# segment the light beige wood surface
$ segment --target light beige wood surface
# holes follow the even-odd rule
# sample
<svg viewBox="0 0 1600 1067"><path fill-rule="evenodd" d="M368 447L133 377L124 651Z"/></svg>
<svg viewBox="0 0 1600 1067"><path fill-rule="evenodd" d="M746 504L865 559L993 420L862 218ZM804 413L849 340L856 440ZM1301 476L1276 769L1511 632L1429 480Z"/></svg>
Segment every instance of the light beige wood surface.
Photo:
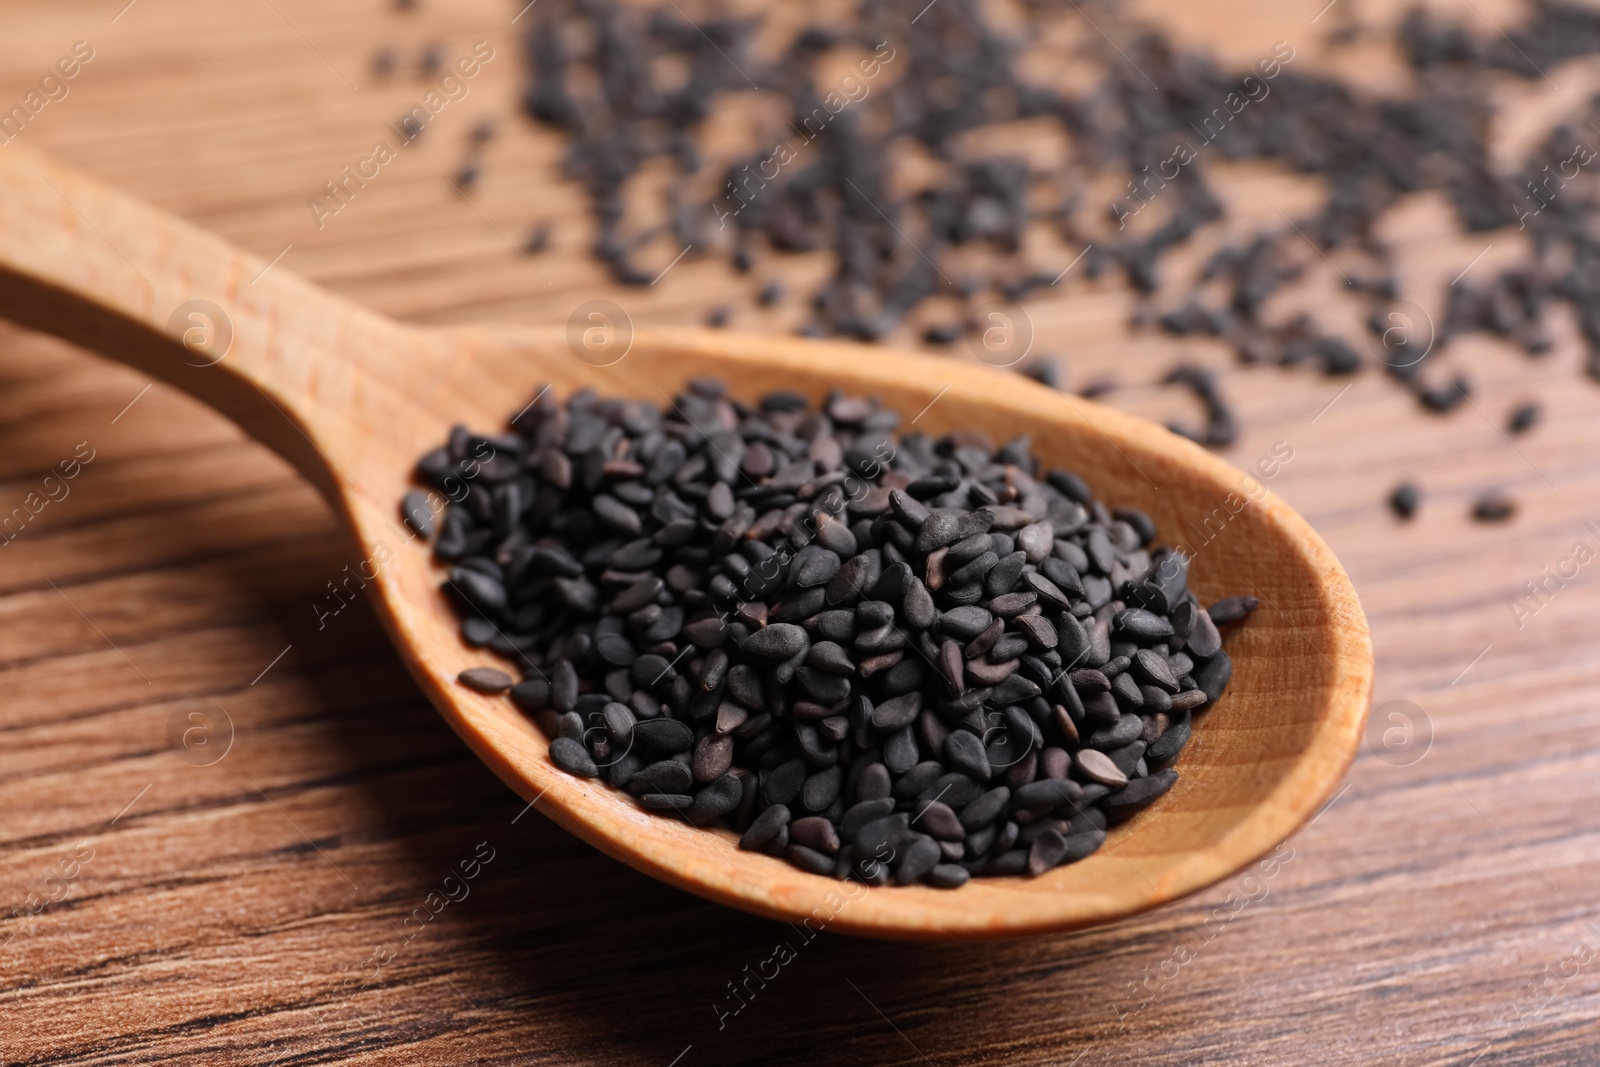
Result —
<svg viewBox="0 0 1600 1067"><path fill-rule="evenodd" d="M311 485L220 417L161 383L31 333L0 334L0 487L15 506L84 441L95 459L0 554L0 639L8 698L0 708L0 886L16 909L85 841L95 856L0 953L0 1060L30 1063L720 1063L1151 1064L1559 1064L1587 1062L1600 1044L1600 981L1591 957L1597 770L1592 566L1518 629L1506 602L1586 538L1600 481L1600 395L1578 373L1582 347L1562 320L1555 354L1539 364L1472 337L1439 358L1474 375L1477 408L1432 418L1375 375L1346 384L1279 370L1234 371L1223 349L1125 333L1130 297L1114 282L1070 281L1027 307L1075 383L1112 373L1125 385L1109 401L1141 415L1194 418L1186 397L1152 385L1179 354L1221 369L1245 431L1225 458L1247 468L1285 441L1295 454L1270 486L1311 521L1351 572L1374 630L1378 713L1344 791L1273 860L1190 899L1105 929L995 945L913 945L801 934L659 885L530 813L447 729L395 657L367 598L318 627L314 607L358 556ZM560 323L585 298L615 299L642 325L688 325L788 263L743 279L689 256L649 291L614 290L581 252L589 236L578 191L553 182L561 146L514 119L511 8L485 0L392 15L374 1L219 5L141 0L123 15L98 2L0 6L0 100L17 100L76 39L93 40L98 56L19 140L273 259L360 304L415 323ZM420 94L410 73L381 86L362 76L372 47L442 41L452 57L482 37L504 45L468 98L321 232L304 202ZM1245 63L1287 37L1310 63L1335 62L1321 35L1347 9L1391 19L1398 9L1343 0L1312 27L1321 5L1236 2L1164 8L1163 21ZM1461 238L1436 198L1416 198L1387 219L1405 284L1435 313L1446 283L1492 242L1473 274L1517 252L1515 232ZM1225 172L1220 191L1246 227L1277 224L1316 202L1314 184L1252 171L1257 190ZM233 746L211 766L185 764L167 730L208 700L232 720ZM503 121L471 203L448 188L469 124L489 114ZM402 924L483 841L496 852L469 889L413 935ZM759 970L782 939L799 955L719 1030L715 1006L738 1006L726 984ZM1463 517L1476 492L1504 487L1521 505L1512 524L1479 528ZM1418 476L1427 497L1414 524L1394 524L1380 498L1401 475ZM1540 399L1547 421L1512 446L1496 430L1512 402ZM735 314L736 329L792 328L804 288L776 310ZM553 249L524 261L508 246L536 221L554 221ZM1391 60L1378 47L1361 49L1365 85L1396 85ZM1412 701L1414 732L1383 748L1397 699ZM1581 101L1588 68L1575 62L1548 72ZM1538 103L1545 86L1505 78L1494 91ZM1517 7L1477 0L1486 16L1507 27ZM1332 278L1308 249L1313 285Z"/></svg>

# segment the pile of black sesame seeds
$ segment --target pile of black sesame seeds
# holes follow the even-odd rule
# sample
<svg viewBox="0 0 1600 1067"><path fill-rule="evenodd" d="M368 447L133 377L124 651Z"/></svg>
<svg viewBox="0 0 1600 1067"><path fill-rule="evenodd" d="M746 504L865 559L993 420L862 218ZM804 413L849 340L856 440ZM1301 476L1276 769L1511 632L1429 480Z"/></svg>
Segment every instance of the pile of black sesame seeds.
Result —
<svg viewBox="0 0 1600 1067"><path fill-rule="evenodd" d="M725 395L721 382L695 380L669 409L580 392L560 402L544 391L500 435L478 436L461 427L418 463L418 479L451 498L437 522L425 492L408 494L402 514L451 568L442 589L460 614L464 642L497 652L519 668L523 680L484 666L461 672L460 683L485 693L507 693L551 737L550 757L566 773L605 780L666 817L732 827L744 848L770 853L818 875L955 888L974 875L1037 875L1095 852L1109 826L1134 816L1174 785L1174 762L1199 716L1221 696L1233 673L1221 633L1256 608L1248 596L1202 606L1188 587L1188 559L1156 544L1154 523L1137 509L1107 510L1073 472L1042 469L1024 437L999 446L977 431L896 435L898 416L869 400L834 394L815 410L797 393L773 393L751 406Z"/></svg>

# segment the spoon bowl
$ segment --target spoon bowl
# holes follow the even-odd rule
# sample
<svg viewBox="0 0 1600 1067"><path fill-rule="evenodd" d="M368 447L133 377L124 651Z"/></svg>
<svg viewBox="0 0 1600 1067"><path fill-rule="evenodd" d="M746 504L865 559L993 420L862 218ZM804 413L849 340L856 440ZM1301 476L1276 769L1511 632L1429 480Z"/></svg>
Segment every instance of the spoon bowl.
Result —
<svg viewBox="0 0 1600 1067"><path fill-rule="evenodd" d="M654 877L721 903L810 927L903 940L1000 938L1087 927L1123 918L1197 891L1255 862L1295 831L1332 793L1360 743L1373 680L1368 627L1348 578L1322 539L1260 481L1160 427L977 363L917 356L864 346L693 329L634 330L619 307L582 304L566 327L414 328L357 307L179 220L12 145L0 157L0 315L136 367L195 395L284 456L326 496L356 538L379 616L409 670L450 725L490 768L540 812L605 852ZM453 680L463 668L502 664L462 643L428 546L399 522L399 499L411 487L414 461L458 423L491 430L548 385L560 396L581 387L667 406L688 378L720 377L741 400L783 387L819 399L834 389L876 397L920 430L979 429L1002 441L1026 433L1045 464L1072 468L1108 503L1146 510L1165 540L1184 530L1206 531L1190 568L1190 585L1205 604L1230 593L1254 593L1262 607L1227 640L1235 671L1227 694L1201 718L1178 764L1177 786L1085 860L1032 879L982 877L953 892L919 886L867 888L805 873L773 857L736 850L735 836L647 813L619 790L565 774L548 761L544 734L508 701L471 692Z"/></svg>

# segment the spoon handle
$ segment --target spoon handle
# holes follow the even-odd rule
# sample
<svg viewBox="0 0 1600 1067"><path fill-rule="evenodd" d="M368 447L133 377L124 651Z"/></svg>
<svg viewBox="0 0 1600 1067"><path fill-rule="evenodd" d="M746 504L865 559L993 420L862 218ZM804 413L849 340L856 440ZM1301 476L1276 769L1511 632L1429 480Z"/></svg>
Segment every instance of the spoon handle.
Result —
<svg viewBox="0 0 1600 1067"><path fill-rule="evenodd" d="M109 188L20 146L0 148L0 316L127 364L186 391L227 416L284 457L331 498L338 472L326 452L336 448L338 417L362 405L378 359L403 360L423 348L418 332L332 295L295 276L278 262L266 261L128 195Z"/></svg>

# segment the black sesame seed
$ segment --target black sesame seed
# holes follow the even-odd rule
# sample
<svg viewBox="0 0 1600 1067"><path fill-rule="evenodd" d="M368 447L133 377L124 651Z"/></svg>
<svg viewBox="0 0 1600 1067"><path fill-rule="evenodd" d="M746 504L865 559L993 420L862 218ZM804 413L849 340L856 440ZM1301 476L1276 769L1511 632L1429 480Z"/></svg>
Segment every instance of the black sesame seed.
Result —
<svg viewBox="0 0 1600 1067"><path fill-rule="evenodd" d="M458 676L458 682L464 686L477 692L492 695L506 692L513 686L513 679L504 672L494 668L479 667L461 671Z"/></svg>
<svg viewBox="0 0 1600 1067"><path fill-rule="evenodd" d="M1420 503L1420 491L1413 483L1405 482L1396 487L1389 496L1388 504L1390 508L1398 518L1404 520L1412 518L1415 514Z"/></svg>
<svg viewBox="0 0 1600 1067"><path fill-rule="evenodd" d="M1541 418L1541 410L1538 404L1529 402L1519 405L1513 409L1508 419L1507 429L1510 434L1522 434L1534 427Z"/></svg>
<svg viewBox="0 0 1600 1067"><path fill-rule="evenodd" d="M598 768L589 753L580 742L563 737L558 737L551 741L549 751L551 759L558 767L567 772L578 776L591 778L598 777Z"/></svg>
<svg viewBox="0 0 1600 1067"><path fill-rule="evenodd" d="M1490 492L1481 497L1474 503L1471 514L1474 520L1481 523L1496 523L1508 521L1515 515L1516 505L1510 498L1495 492Z"/></svg>

